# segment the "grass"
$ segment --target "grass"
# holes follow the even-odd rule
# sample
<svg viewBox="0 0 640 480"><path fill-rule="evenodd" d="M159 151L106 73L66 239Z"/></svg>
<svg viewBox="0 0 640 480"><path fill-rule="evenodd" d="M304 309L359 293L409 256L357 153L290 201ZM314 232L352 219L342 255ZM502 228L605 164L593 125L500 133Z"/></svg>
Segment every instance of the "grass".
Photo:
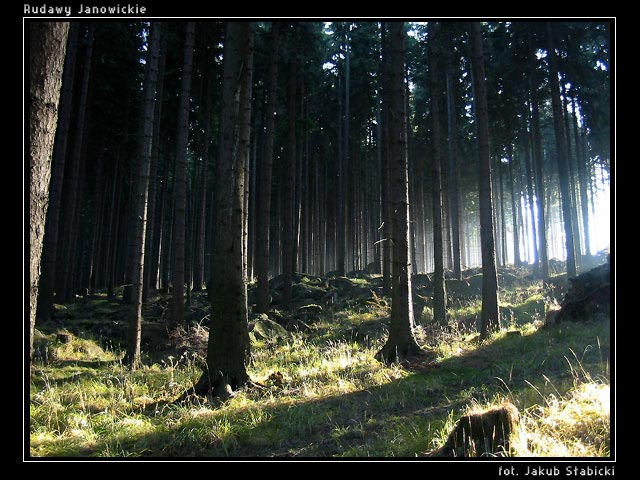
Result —
<svg viewBox="0 0 640 480"><path fill-rule="evenodd" d="M514 456L609 456L609 360L610 326L608 322L562 325L548 329L540 329L539 292L532 289L503 296L503 302L513 310L515 335L502 331L482 343L469 331L429 329L420 335L422 343L438 355L438 363L407 368L380 365L373 357L385 340L384 330L362 341L350 335L354 328L386 318L389 309L381 302L371 302L368 309L326 313L310 334L295 333L289 340L275 344L255 340L252 344L251 378L268 388L242 390L221 404L207 398L186 407L170 404L200 376L196 359L186 355L130 372L120 363L121 352L101 349L92 339L73 337L69 344L55 344L57 359L49 364L34 364L30 370L30 455L39 457L242 456L356 456L415 457L441 446L455 420L472 408L510 400L522 413L523 436Z"/></svg>

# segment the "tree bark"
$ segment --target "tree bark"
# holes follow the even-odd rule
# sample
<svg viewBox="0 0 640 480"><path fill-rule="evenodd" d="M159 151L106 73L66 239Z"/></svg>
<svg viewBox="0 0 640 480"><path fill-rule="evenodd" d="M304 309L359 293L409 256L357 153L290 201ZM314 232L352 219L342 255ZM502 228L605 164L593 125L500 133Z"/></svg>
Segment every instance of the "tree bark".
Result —
<svg viewBox="0 0 640 480"><path fill-rule="evenodd" d="M211 77L207 81L204 115L204 134L202 150L202 163L200 171L200 186L198 192L196 211L196 228L194 244L193 291L201 291L204 285L205 256L206 206L208 179L208 170L210 151L212 104L213 88L213 81Z"/></svg>
<svg viewBox="0 0 640 480"><path fill-rule="evenodd" d="M269 71L267 93L265 139L264 153L261 165L260 176L259 199L258 203L259 207L257 235L257 253L255 261L257 280L257 312L265 313L270 309L269 286L269 231L271 215L272 182L273 160L273 147L274 143L277 96L278 70L278 55L281 24L277 22L273 22L270 34L271 46L269 61Z"/></svg>
<svg viewBox="0 0 640 480"><path fill-rule="evenodd" d="M128 315L129 327L127 347L124 361L133 371L140 365L140 350L142 315L142 291L144 272L144 260L150 159L152 143L153 125L160 38L161 29L159 23L152 22L150 38L150 49L148 75L146 79L143 120L141 157L138 162L138 167L135 177L135 192L133 210L134 214L130 234L133 238L132 242L131 263L128 267L130 273L129 278L132 284L131 291L131 301L128 307Z"/></svg>
<svg viewBox="0 0 640 480"><path fill-rule="evenodd" d="M381 350L376 354L376 358L384 363L401 362L424 353L416 341L413 331L413 309L411 279L409 272L409 227L408 204L408 163L406 145L406 120L404 108L405 85L404 87L405 34L403 22L390 22L388 26L389 44L389 60L386 64L389 69L389 104L390 170L392 174L393 214L393 234L392 238L393 252L393 280L391 322L388 340Z"/></svg>
<svg viewBox="0 0 640 480"><path fill-rule="evenodd" d="M247 322L247 293L243 270L242 236L243 230L244 176L244 158L237 154L241 139L249 140L247 125L250 121L250 88L252 80L253 44L253 24L246 22L229 22L224 45L222 100L220 116L220 136L216 174L215 204L217 209L213 250L211 289L211 325L207 350L207 365L201 377L192 390L184 395L194 393L200 395L211 393L218 396L225 396L249 382L246 365L250 351L250 345Z"/></svg>
<svg viewBox="0 0 640 480"><path fill-rule="evenodd" d="M446 69L447 103L448 135L448 151L450 174L450 192L453 258L453 274L455 279L462 280L462 275L461 232L462 216L461 203L459 187L460 183L460 173L458 164L457 145L457 127L455 103L455 92L453 72L453 50L451 46L451 35L448 31L448 43L446 51L446 58L447 62Z"/></svg>
<svg viewBox="0 0 640 480"><path fill-rule="evenodd" d="M480 162L479 193L481 236L481 247L483 278L482 287L482 308L479 328L482 339L500 328L500 322L498 304L498 290L497 271L495 255L495 244L492 213L493 209L492 193L491 162L489 144L489 128L483 46L481 26L479 22L472 22L471 40L473 52L472 59L479 158Z"/></svg>
<svg viewBox="0 0 640 480"><path fill-rule="evenodd" d="M585 248L585 253L587 257L591 257L591 249L589 221L589 215L587 191L587 187L586 160L583 154L583 149L580 140L580 136L577 119L578 115L577 110L577 101L575 97L572 98L572 108L573 112L572 119L575 142L576 157L577 163L580 197L583 231L583 236Z"/></svg>
<svg viewBox="0 0 640 480"><path fill-rule="evenodd" d="M296 41L289 61L289 71L287 91L287 120L288 124L287 143L287 150L283 167L283 174L282 197L283 201L282 210L282 272L284 281L282 302L284 310L290 310L292 306L292 285L294 270L294 261L293 257L294 251L294 207L296 163L296 94L297 81Z"/></svg>
<svg viewBox="0 0 640 480"><path fill-rule="evenodd" d="M49 200L46 218L39 285L37 312L38 319L45 321L50 320L53 310L55 283L55 276L61 197L67 149L68 137L72 106L79 25L72 22L69 27L68 40L64 68L64 74L60 96L60 107L58 123L53 148L53 155L51 167L51 179L49 187Z"/></svg>
<svg viewBox="0 0 640 480"><path fill-rule="evenodd" d="M190 100L193 54L195 22L187 22L186 27L180 103L179 112L176 158L176 168L174 180L174 208L173 231L172 268L172 313L168 328L174 329L185 325L184 315L185 273L186 268L185 255L186 205L188 163L187 156L189 128Z"/></svg>
<svg viewBox="0 0 640 480"><path fill-rule="evenodd" d="M533 248L533 256L531 261L534 271L538 272L540 269L538 253L538 237L536 227L536 221L534 201L534 189L532 165L531 159L530 138L530 133L525 126L522 132L524 155L526 178L526 184L530 218L530 229Z"/></svg>
<svg viewBox="0 0 640 480"><path fill-rule="evenodd" d="M446 322L446 296L444 274L444 257L443 224L442 214L443 210L441 173L443 153L441 147L440 124L440 110L439 103L441 92L441 87L439 79L440 69L439 31L441 26L431 23L430 40L430 67L431 99L432 148L433 152L431 177L432 181L432 200L433 222L434 248L434 320L443 326Z"/></svg>
<svg viewBox="0 0 640 480"><path fill-rule="evenodd" d="M514 163L513 146L510 140L507 146L507 154L509 161L508 170L509 168L509 183L511 202L513 235L514 257L514 266L518 269L522 264L520 252L519 218L520 202L520 190L519 185L514 185Z"/></svg>
<svg viewBox="0 0 640 480"><path fill-rule="evenodd" d="M49 197L49 186L51 178L51 158L58 120L58 109L69 26L69 22L35 22L30 24L30 122L29 207L29 240L30 262L29 266L30 316L30 357L33 352L33 343L40 271L40 265Z"/></svg>
<svg viewBox="0 0 640 480"><path fill-rule="evenodd" d="M539 247L538 254L540 265L541 276L545 280L549 278L548 249L546 231L545 190L543 180L543 156L539 109L538 88L536 80L535 53L533 41L533 32L529 29L529 79L531 111L533 167L535 172L536 182L537 215L538 247Z"/></svg>
<svg viewBox="0 0 640 480"><path fill-rule="evenodd" d="M381 208L382 224L383 294L390 297L392 286L392 251L391 237L392 233L390 179L389 163L390 159L389 116L389 55L388 36L386 30L386 24L382 21L381 26L382 60L381 64L382 74L382 113L381 117L382 121L382 136L381 140L382 144L381 183Z"/></svg>
<svg viewBox="0 0 640 480"><path fill-rule="evenodd" d="M157 240L156 230L160 229L159 224L163 223L161 216L156 224L156 213L158 201L158 170L160 147L160 132L163 101L164 81L167 51L167 36L163 33L161 42L156 91L156 102L155 106L152 143L150 161L150 177L148 211L148 221L146 230L143 293L143 301L147 301L150 292L157 289L157 261L154 263L159 247ZM166 24L162 23L161 28L165 32Z"/></svg>
<svg viewBox="0 0 640 480"><path fill-rule="evenodd" d="M571 219L572 210L569 183L569 172L561 103L560 96L560 89L558 79L558 72L557 61L553 36L552 25L549 21L547 24L547 31L549 50L549 83L551 91L551 95L554 124L554 128L556 140L556 151L559 173L559 178L565 239L567 274L570 278L577 275L575 251L573 226Z"/></svg>
<svg viewBox="0 0 640 480"><path fill-rule="evenodd" d="M561 103L563 122L565 135L566 155L569 177L569 183L571 207L571 219L573 232L576 272L581 269L582 261L581 253L582 249L581 244L582 244L579 223L578 200L576 189L576 178L573 159L571 143L571 132L569 122L569 117L567 93L565 86L566 82L566 78L564 75L561 84L561 94L562 98Z"/></svg>
<svg viewBox="0 0 640 480"><path fill-rule="evenodd" d="M80 188L79 176L82 159L82 149L85 132L85 118L91 68L93 41L93 24L88 24L87 29L86 47L83 65L83 73L76 125L76 130L70 168L70 175L63 188L67 189L66 199L64 211L64 219L63 228L59 235L65 248L57 256L57 266L55 275L56 291L56 300L61 303L69 302L73 299L72 266L76 255L73 247L75 234L74 227L78 211L78 192Z"/></svg>

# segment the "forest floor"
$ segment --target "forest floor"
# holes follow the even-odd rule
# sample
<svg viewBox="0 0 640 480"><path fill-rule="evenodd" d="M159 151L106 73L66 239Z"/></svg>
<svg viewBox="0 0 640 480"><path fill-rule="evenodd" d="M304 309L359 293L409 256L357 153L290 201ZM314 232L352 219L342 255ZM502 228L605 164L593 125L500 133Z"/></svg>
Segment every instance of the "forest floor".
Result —
<svg viewBox="0 0 640 480"><path fill-rule="evenodd" d="M171 404L199 378L208 332L207 300L204 293L193 293L189 310L190 328L167 341L162 334L169 298L166 294L151 299L145 311L143 342L146 366L132 373L121 363L124 328L119 300L98 292L78 299L73 304L56 306L56 322L37 326L38 357L28 372L30 456L49 457L95 456L100 457L327 457L416 457L440 448L457 419L471 409L511 401L521 412L522 428L511 456L610 456L610 320L570 322L544 327L545 312L563 294L563 276L559 276L546 285L523 270L502 270L500 276L503 329L482 343L475 332L480 306L479 271L466 271L464 281L448 280L449 325L436 327L431 320L428 275L415 276L415 291L419 342L437 355L436 363L384 366L373 358L386 339L389 305L380 293L380 277L362 272L335 279L298 275L294 289L296 308L291 315L276 310L267 316L251 315L252 360L248 370L252 379L265 387L242 390L222 403L205 398L188 405ZM272 294L277 304L278 278L272 280Z"/></svg>

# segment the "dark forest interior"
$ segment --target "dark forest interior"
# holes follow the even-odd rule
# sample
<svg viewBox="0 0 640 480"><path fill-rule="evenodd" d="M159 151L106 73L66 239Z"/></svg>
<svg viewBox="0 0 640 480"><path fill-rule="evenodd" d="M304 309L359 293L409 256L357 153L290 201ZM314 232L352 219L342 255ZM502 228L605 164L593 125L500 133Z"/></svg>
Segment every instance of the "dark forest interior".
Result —
<svg viewBox="0 0 640 480"><path fill-rule="evenodd" d="M29 74L29 318L29 456L225 456L428 456L610 457L610 267L615 254L610 242L612 22L608 21L231 22L207 21L27 22Z"/></svg>

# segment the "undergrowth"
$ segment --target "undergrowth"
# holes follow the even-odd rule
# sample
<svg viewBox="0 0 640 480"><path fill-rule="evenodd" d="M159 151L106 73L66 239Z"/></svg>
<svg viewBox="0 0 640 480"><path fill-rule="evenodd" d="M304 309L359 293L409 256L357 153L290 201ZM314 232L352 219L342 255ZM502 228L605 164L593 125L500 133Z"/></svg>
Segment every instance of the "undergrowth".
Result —
<svg viewBox="0 0 640 480"><path fill-rule="evenodd" d="M131 372L122 365L118 348L104 349L90 338L72 337L69 343L55 345L54 361L33 363L30 370L29 455L41 457L97 456L102 457L177 456L403 456L419 456L441 446L457 418L471 409L508 400L515 404L523 416L521 437L511 454L522 456L610 456L609 356L610 330L609 322L570 324L541 329L545 300L540 290L532 288L502 296L503 309L512 309L505 329L480 343L472 328L458 327L455 320L468 314L469 304L450 308L451 322L447 327L418 329L420 342L438 355L436 363L404 367L381 365L373 357L384 343L389 312L385 302L376 297L365 310L327 311L309 333L293 333L289 339L277 343L253 340L249 375L265 388L244 389L221 404L206 397L184 407L170 403L196 382L201 372L197 358L187 355L172 357Z"/></svg>

